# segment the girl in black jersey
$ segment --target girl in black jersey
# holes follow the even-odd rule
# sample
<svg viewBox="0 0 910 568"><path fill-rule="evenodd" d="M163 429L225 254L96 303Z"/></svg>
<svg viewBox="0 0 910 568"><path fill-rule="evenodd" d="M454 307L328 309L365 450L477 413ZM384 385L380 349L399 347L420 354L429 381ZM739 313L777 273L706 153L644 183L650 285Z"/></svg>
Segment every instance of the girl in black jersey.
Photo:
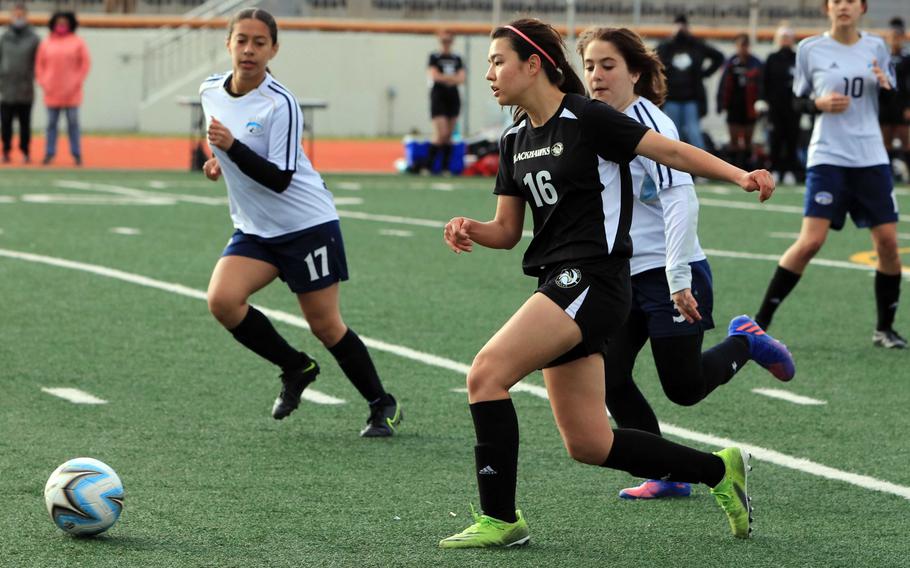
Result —
<svg viewBox="0 0 910 568"><path fill-rule="evenodd" d="M775 187L768 171L747 173L686 144L665 138L603 103L585 98L581 81L567 61L561 37L552 27L534 19L523 19L493 30L487 77L498 103L517 107L516 122L502 137L500 168L494 192L499 196L494 220L486 222L456 216L444 227L444 240L455 253L471 251L475 243L492 248L513 248L521 238L526 202L534 219L534 236L524 256L524 273L538 277L538 289L476 355L467 377L470 408L476 432L476 472L483 514L474 514L474 525L438 543L442 548L503 547L525 544L529 540L527 523L515 506L519 424L508 390L531 371L542 368L554 417L570 456L584 463L623 470L637 476L706 483L728 516L734 536L745 538L751 533L746 481L748 454L732 447L713 454L698 451L645 432L611 428L604 404L603 343L625 320L631 300L629 268L632 187L628 163L639 153L676 169L737 184L748 191L760 191L764 201Z"/></svg>
<svg viewBox="0 0 910 568"><path fill-rule="evenodd" d="M426 166L432 172L437 156L441 153L442 161L441 170L447 171L452 152L452 136L460 113L461 103L458 88L465 80L465 70L461 57L451 51L454 38L452 33L445 31L439 32L440 51L430 54L427 71L431 83L430 98L430 110L434 133L429 150Z"/></svg>

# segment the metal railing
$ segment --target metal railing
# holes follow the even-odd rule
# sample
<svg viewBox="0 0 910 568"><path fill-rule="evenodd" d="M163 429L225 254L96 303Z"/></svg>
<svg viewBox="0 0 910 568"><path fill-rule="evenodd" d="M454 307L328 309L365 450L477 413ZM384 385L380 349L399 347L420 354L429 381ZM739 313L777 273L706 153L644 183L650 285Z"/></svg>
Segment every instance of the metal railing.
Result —
<svg viewBox="0 0 910 568"><path fill-rule="evenodd" d="M175 85L179 85L192 75L200 75L213 70L212 66L224 51L225 30L211 27L199 27L199 23L223 17L233 13L240 6L255 5L247 0L209 0L203 4L185 13L182 17L183 24L173 27L161 28L158 33L144 43L142 58L143 70L142 101L146 105L169 93Z"/></svg>

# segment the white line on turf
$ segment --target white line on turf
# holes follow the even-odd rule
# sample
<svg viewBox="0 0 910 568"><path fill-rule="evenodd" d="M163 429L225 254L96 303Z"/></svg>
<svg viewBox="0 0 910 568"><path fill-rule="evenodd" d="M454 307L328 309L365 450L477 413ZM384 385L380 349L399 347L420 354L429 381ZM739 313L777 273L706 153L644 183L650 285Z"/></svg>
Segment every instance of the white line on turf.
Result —
<svg viewBox="0 0 910 568"><path fill-rule="evenodd" d="M379 234L387 236L404 237L402 238L413 237L413 232L411 231L395 229L380 229Z"/></svg>
<svg viewBox="0 0 910 568"><path fill-rule="evenodd" d="M787 401L799 405L823 405L827 404L827 401L812 398L795 394L785 390L769 388L752 388L751 392L769 397Z"/></svg>
<svg viewBox="0 0 910 568"><path fill-rule="evenodd" d="M96 397L84 391L73 388L51 388L41 387L42 391L52 395L69 401L76 404L106 404L107 401Z"/></svg>
<svg viewBox="0 0 910 568"><path fill-rule="evenodd" d="M309 388L308 388L303 391L301 398L303 399L317 404L332 405L346 404L346 401Z"/></svg>
<svg viewBox="0 0 910 568"><path fill-rule="evenodd" d="M837 480L868 489L899 496L910 500L910 487L899 485L872 477L839 470L828 466L761 447L687 429L669 423L660 423L661 430L666 434L716 447L738 446L748 451L757 459L827 479ZM115 269L52 257L0 248L0 256L42 264L81 271L169 292L201 300L205 299L205 293L179 284L165 282ZM470 366L446 358L378 340L361 336L365 344L371 348L390 353L428 365L446 369L465 375ZM259 308L271 319L308 329L305 319L286 312L264 308ZM522 390L543 398L547 394L543 387L521 383Z"/></svg>
<svg viewBox="0 0 910 568"><path fill-rule="evenodd" d="M795 239L799 237L799 233L791 232L768 232L768 236L772 238L787 239Z"/></svg>
<svg viewBox="0 0 910 568"><path fill-rule="evenodd" d="M14 203L16 200L16 198L12 196L0 196L0 203Z"/></svg>
<svg viewBox="0 0 910 568"><path fill-rule="evenodd" d="M113 227L108 230L112 233L123 235L129 235L129 236L142 234L140 229L128 227Z"/></svg>
<svg viewBox="0 0 910 568"><path fill-rule="evenodd" d="M358 191L362 189L362 185L357 182L345 182L337 182L332 186L343 190L354 191Z"/></svg>

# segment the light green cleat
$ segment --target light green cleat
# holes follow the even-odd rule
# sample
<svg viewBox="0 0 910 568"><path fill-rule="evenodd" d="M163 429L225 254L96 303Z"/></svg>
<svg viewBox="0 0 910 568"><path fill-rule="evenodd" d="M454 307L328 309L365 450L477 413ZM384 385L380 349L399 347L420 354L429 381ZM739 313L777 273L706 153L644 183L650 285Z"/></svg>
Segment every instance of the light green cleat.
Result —
<svg viewBox="0 0 910 568"><path fill-rule="evenodd" d="M520 510L516 510L517 521L513 523L504 522L486 515L477 514L472 505L471 510L475 523L459 533L439 541L439 547L448 549L457 548L502 548L525 545L529 542L529 528Z"/></svg>
<svg viewBox="0 0 910 568"><path fill-rule="evenodd" d="M725 475L719 484L710 490L717 502L727 515L733 535L738 538L749 538L752 532L751 524L753 520L751 514L752 510L751 501L747 492L747 483L748 471L752 469L749 464L750 454L736 447L731 447L713 453L723 460L725 467Z"/></svg>

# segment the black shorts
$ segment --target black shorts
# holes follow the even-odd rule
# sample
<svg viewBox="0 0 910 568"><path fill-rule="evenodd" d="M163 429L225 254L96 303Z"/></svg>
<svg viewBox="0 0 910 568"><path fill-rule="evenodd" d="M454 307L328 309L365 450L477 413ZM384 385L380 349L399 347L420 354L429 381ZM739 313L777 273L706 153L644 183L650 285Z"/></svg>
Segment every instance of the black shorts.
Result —
<svg viewBox="0 0 910 568"><path fill-rule="evenodd" d="M690 324L677 310L672 300L664 267L651 269L632 276L633 301L631 310L642 312L641 318L647 322L648 334L651 338L669 337L698 334L714 328L713 313L713 295L712 274L707 259L690 263L692 279L691 284L691 292L698 303L698 310L703 319Z"/></svg>
<svg viewBox="0 0 910 568"><path fill-rule="evenodd" d="M431 90L430 95L430 110L431 118L442 116L449 118L455 118L459 116L461 106L459 93L457 88L442 88L434 86Z"/></svg>
<svg viewBox="0 0 910 568"><path fill-rule="evenodd" d="M539 279L537 292L546 296L560 307L575 321L582 333L582 341L570 350L547 364L545 368L558 366L593 354L603 352L606 340L622 326L630 310L632 292L628 260L603 258L560 263L547 270Z"/></svg>
<svg viewBox="0 0 910 568"><path fill-rule="evenodd" d="M900 100L897 100L881 105L879 113L879 122L883 125L907 125L908 121L904 117L904 112L905 108Z"/></svg>
<svg viewBox="0 0 910 568"><path fill-rule="evenodd" d="M746 126L753 125L757 122L754 116L750 117L749 114L744 106L734 105L727 109L726 110L726 124Z"/></svg>
<svg viewBox="0 0 910 568"><path fill-rule="evenodd" d="M221 256L241 256L264 261L278 268L280 277L294 293L298 294L327 288L336 282L348 280L348 271L339 221L332 221L303 230L273 238L265 238L244 233L238 229L234 233Z"/></svg>

